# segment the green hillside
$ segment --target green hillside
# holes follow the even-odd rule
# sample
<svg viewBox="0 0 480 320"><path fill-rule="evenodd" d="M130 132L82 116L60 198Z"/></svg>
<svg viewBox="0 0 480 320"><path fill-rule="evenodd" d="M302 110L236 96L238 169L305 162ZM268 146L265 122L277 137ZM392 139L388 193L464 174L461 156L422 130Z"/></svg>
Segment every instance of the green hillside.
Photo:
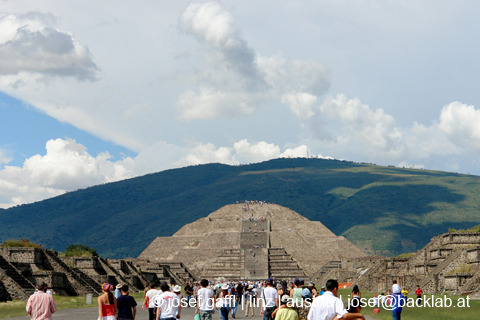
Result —
<svg viewBox="0 0 480 320"><path fill-rule="evenodd" d="M335 233L344 236L361 248L375 254L395 255L421 248L434 236L448 231L448 228L469 228L480 223L479 203L480 177L441 172L395 168L317 159L277 159L261 163L241 166L232 166L217 164L202 165L170 170L118 182L91 187L39 202L0 211L0 240L25 238L62 252L70 243L81 243L97 249L99 255L107 257L137 257L156 236L170 236L185 224L206 216L220 207L245 199L273 202L290 208L312 220L319 220Z"/></svg>

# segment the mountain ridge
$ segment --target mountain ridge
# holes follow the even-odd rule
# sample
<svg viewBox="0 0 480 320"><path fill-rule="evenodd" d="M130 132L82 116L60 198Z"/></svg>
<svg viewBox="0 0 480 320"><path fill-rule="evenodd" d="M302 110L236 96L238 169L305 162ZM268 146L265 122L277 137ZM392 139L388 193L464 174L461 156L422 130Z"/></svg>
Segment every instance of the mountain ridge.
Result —
<svg viewBox="0 0 480 320"><path fill-rule="evenodd" d="M97 249L100 255L115 258L135 257L158 236L171 236L184 225L204 217L225 205L244 200L263 200L290 208L311 220L320 221L337 235L342 235L368 253L394 255L423 247L433 236L445 232L450 228L466 228L480 223L479 203L480 177L445 172L387 167L334 160L297 158L299 159L277 159L249 165L233 166L221 164L208 164L168 170L130 179L90 187L31 204L23 205L0 211L0 241L15 238L26 238L42 244L46 247L62 251L71 243L81 243Z"/></svg>

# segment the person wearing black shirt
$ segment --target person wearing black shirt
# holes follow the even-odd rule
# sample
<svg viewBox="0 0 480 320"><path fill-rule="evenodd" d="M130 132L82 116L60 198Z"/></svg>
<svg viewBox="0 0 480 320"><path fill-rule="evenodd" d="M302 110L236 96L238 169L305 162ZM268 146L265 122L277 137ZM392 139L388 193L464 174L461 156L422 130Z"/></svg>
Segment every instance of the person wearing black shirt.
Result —
<svg viewBox="0 0 480 320"><path fill-rule="evenodd" d="M127 285L123 285L121 288L121 294L122 294L117 300L117 304L118 316L117 320L135 320L136 312L136 308L137 304L135 300L132 296L129 296L129 289Z"/></svg>

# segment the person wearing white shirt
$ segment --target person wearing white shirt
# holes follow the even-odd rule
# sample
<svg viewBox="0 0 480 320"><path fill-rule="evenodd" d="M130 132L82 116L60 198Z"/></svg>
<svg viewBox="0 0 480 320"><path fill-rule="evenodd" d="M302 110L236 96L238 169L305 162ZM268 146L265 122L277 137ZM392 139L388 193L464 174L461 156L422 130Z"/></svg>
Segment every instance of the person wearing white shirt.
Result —
<svg viewBox="0 0 480 320"><path fill-rule="evenodd" d="M208 280L202 279L200 283L202 287L198 292L196 311L200 316L200 320L212 320L212 315L214 312L214 308L217 309L214 299L214 295L213 290L207 288L208 284Z"/></svg>
<svg viewBox="0 0 480 320"><path fill-rule="evenodd" d="M171 292L169 286L164 280L161 284L162 293L156 297L156 304L157 308L156 313L156 320L162 319L163 320L173 320L180 319L181 305L177 295L175 293ZM178 307L178 315L177 312L177 305Z"/></svg>
<svg viewBox="0 0 480 320"><path fill-rule="evenodd" d="M154 320L155 318L155 303L154 299L158 292L158 290L156 290L156 285L153 281L151 284L150 282L150 288L145 295L145 297L144 304L148 302L149 318L149 320Z"/></svg>
<svg viewBox="0 0 480 320"><path fill-rule="evenodd" d="M331 279L326 282L326 292L322 295L314 299L307 318L309 320L333 320L336 316L338 320L365 320L364 316L359 313L350 313L346 310L342 301L337 296L338 289L339 283L335 280Z"/></svg>
<svg viewBox="0 0 480 320"><path fill-rule="evenodd" d="M272 320L272 314L278 306L278 298L279 298L277 290L273 287L273 279L269 278L267 281L267 287L263 289L263 291L261 297L261 310L260 314L264 317L264 320Z"/></svg>

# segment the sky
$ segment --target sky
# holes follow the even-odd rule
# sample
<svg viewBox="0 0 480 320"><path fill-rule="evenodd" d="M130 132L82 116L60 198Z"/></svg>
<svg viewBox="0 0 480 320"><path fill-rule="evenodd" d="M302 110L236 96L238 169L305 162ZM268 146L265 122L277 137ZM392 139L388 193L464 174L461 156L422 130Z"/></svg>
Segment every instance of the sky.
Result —
<svg viewBox="0 0 480 320"><path fill-rule="evenodd" d="M195 164L218 162L234 165L258 162L281 157L304 157L309 156L474 174L480 175L480 44L478 40L480 5L479 1L333 1L239 0L223 1L18 1L1 1L0 12L0 208L38 201L84 187Z"/></svg>

